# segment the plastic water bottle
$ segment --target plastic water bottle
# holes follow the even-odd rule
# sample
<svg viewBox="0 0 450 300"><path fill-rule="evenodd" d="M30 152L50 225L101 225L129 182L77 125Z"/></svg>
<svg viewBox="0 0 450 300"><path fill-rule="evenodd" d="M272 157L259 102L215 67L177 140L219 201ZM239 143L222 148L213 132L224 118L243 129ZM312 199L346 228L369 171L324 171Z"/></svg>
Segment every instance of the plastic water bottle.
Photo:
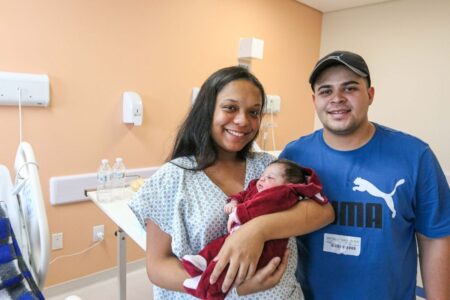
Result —
<svg viewBox="0 0 450 300"><path fill-rule="evenodd" d="M122 158L118 157L115 162L112 169L112 178L113 198L116 199L122 199L124 194L123 195L125 184L125 173L126 169Z"/></svg>
<svg viewBox="0 0 450 300"><path fill-rule="evenodd" d="M111 168L107 159L103 159L99 168L98 167L97 178L97 195L98 201L102 202L106 202L110 200L111 198Z"/></svg>

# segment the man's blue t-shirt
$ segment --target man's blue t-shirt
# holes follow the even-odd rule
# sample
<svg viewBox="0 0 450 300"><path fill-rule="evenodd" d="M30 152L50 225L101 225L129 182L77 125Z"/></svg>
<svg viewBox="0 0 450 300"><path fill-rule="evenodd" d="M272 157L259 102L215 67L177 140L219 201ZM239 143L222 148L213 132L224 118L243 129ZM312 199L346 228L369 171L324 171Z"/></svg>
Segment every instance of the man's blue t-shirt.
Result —
<svg viewBox="0 0 450 300"><path fill-rule="evenodd" d="M323 129L288 144L280 156L316 170L324 187L324 192L334 207L336 219L331 225L298 239L299 245L299 263L298 276L307 299L345 300L352 299L415 299L417 263L416 231L432 239L450 235L450 193L448 184L436 158L428 145L413 136L375 124L376 128L375 134L367 144L358 149L350 151L339 151L331 148L323 141Z"/></svg>

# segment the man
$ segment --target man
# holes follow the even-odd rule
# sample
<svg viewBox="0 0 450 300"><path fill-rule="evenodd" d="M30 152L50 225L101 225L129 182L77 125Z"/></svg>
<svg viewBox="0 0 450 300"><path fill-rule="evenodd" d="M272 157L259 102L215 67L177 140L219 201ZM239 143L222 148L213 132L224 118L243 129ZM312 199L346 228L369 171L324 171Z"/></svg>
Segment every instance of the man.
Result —
<svg viewBox="0 0 450 300"><path fill-rule="evenodd" d="M415 137L368 121L368 110L374 99L374 89L371 85L369 70L363 58L355 53L343 51L336 51L327 55L317 63L309 79L313 92L313 102L323 128L288 144L280 156L316 170L324 186L324 193L333 204L336 217L335 222L320 230L298 239L300 244L298 276L307 299L378 299L415 299L417 260L416 237L418 242L422 274L427 299L450 299L450 194L449 187L439 163L428 145Z"/></svg>

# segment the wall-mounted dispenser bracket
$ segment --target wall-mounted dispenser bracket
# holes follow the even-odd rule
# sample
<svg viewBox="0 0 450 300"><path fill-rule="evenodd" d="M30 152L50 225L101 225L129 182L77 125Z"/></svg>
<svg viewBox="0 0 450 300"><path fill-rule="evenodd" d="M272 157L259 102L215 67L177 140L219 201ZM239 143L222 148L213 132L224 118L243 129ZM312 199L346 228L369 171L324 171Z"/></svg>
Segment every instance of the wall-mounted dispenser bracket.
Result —
<svg viewBox="0 0 450 300"><path fill-rule="evenodd" d="M238 59L262 59L263 57L264 41L260 39L256 38L241 38L240 41L239 48Z"/></svg>
<svg viewBox="0 0 450 300"><path fill-rule="evenodd" d="M20 97L21 106L40 106L45 107L49 105L49 77L45 74L12 73L8 72L0 72L0 105L19 105L19 95Z"/></svg>
<svg viewBox="0 0 450 300"><path fill-rule="evenodd" d="M252 60L257 59L262 59L263 57L264 41L260 39L256 38L241 38L239 43L238 60L238 65L245 68L250 71L251 71Z"/></svg>

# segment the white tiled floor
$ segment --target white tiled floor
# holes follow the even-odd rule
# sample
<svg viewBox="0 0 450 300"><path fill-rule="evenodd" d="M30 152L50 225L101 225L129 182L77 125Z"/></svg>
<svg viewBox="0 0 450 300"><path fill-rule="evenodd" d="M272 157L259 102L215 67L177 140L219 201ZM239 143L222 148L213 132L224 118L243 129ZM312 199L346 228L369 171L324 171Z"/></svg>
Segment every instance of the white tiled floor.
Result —
<svg viewBox="0 0 450 300"><path fill-rule="evenodd" d="M98 283L93 283L82 288L70 291L50 297L46 297L47 300L64 300L71 295L75 295L79 297L83 300L96 300L100 299L119 300L118 281L115 277ZM152 285L148 280L145 268L142 268L128 273L127 280L127 300L153 300ZM422 300L425 298L416 297L416 300Z"/></svg>
<svg viewBox="0 0 450 300"><path fill-rule="evenodd" d="M110 278L99 282L93 282L78 289L65 291L57 295L48 296L46 295L46 300L64 300L71 295L75 295L79 297L83 300L97 300L102 299L115 300L119 300L119 287L117 278ZM153 300L152 286L147 277L145 268L141 268L127 273L127 300ZM46 292L44 289L44 295Z"/></svg>
<svg viewBox="0 0 450 300"><path fill-rule="evenodd" d="M118 280L114 272L109 271L109 275L106 275L106 279L98 279L100 282L93 282L94 278L100 278L103 276L91 276L82 280L88 284L82 284L82 288L71 288L67 284L67 288L59 287L52 287L47 290L44 290L44 294L47 300L64 300L71 295L75 295L79 297L83 300L96 300L100 299L119 300L119 291ZM127 300L153 300L153 296L152 285L149 281L146 273L144 261L132 263L128 267L129 271L127 275ZM419 272L417 282L418 286L422 286L422 280ZM422 300L425 298L416 297L416 300Z"/></svg>

